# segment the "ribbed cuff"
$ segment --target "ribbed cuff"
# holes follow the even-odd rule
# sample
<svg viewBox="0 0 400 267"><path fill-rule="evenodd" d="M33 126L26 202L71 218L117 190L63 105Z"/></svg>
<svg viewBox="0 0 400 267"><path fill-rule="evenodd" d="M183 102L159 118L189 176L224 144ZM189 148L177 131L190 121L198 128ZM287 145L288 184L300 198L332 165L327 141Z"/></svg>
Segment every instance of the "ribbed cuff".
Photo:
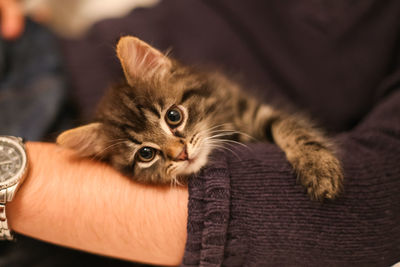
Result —
<svg viewBox="0 0 400 267"><path fill-rule="evenodd" d="M200 172L197 176L191 178L189 184L189 209L187 229L188 237L186 247L185 255L181 266L221 266L224 256L225 243L230 211L230 179L226 159L223 153L216 153L212 158L208 167Z"/></svg>

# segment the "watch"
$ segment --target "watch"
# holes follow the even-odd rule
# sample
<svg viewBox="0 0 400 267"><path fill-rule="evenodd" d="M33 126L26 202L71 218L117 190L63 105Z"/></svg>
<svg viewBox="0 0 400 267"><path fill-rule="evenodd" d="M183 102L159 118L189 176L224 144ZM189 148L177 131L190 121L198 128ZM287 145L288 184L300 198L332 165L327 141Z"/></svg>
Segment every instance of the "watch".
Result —
<svg viewBox="0 0 400 267"><path fill-rule="evenodd" d="M10 136L0 136L0 240L13 240L13 234L8 224L6 214L6 203L12 201L13 197L26 176L28 167L27 155L22 138Z"/></svg>

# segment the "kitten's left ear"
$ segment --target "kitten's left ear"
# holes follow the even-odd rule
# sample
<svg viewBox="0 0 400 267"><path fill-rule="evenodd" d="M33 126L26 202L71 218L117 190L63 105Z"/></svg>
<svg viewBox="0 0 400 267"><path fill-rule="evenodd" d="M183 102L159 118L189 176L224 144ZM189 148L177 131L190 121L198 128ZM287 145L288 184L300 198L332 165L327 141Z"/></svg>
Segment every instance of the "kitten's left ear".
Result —
<svg viewBox="0 0 400 267"><path fill-rule="evenodd" d="M157 77L161 77L171 70L172 63L170 59L159 51L146 43L135 37L129 36L125 36L120 39L117 45L116 51L129 85L133 85L135 80L139 78L144 79L149 79Z"/></svg>
<svg viewBox="0 0 400 267"><path fill-rule="evenodd" d="M60 145L71 149L75 151L78 155L82 157L101 156L100 154L104 151L104 137L102 133L102 123L95 122L97 123L92 123L72 129L66 131L60 134L57 138L56 142Z"/></svg>

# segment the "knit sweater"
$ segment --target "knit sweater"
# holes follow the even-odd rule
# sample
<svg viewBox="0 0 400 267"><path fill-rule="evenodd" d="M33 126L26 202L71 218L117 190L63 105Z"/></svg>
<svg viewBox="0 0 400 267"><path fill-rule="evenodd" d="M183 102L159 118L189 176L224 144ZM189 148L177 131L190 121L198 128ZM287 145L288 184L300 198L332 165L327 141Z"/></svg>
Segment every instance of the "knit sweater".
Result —
<svg viewBox="0 0 400 267"><path fill-rule="evenodd" d="M310 201L300 186L295 184L295 178L282 152L276 146L256 144L247 149L237 149L238 158L229 154L217 156L211 167L206 169L189 184L190 192L188 234L184 266L374 266L388 266L400 261L400 121L400 91L387 97L356 130L337 136L336 141L341 143L341 156L345 172L345 191L339 199L321 204Z"/></svg>
<svg viewBox="0 0 400 267"><path fill-rule="evenodd" d="M275 144L261 143L250 144L247 148L233 147L234 153L216 152L210 160L210 164L189 181L188 237L182 266L389 266L400 261L400 2L396 0L335 1L261 0L253 1L231 0L168 0L153 8L136 10L125 19L105 21L96 25L85 40L78 42L71 41L64 43L64 52L69 55L67 63L73 66L72 84L80 96L81 105L87 115L100 95L99 90L120 75L120 68L109 46L96 44L110 44L122 33L135 35L163 50L172 47L174 56L186 63L211 63L234 73L240 73L246 89L268 102L272 99L285 99L311 115L332 137L339 146L339 154L345 173L344 192L337 200L320 203L311 201L297 181L283 153ZM81 48L82 53L76 53L76 45Z"/></svg>

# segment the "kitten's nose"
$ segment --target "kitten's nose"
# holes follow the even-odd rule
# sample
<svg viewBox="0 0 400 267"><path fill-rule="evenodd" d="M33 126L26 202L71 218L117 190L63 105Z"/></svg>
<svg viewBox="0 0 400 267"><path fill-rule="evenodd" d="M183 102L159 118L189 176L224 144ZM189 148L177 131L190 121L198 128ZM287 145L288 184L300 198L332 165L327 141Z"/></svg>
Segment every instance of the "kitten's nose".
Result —
<svg viewBox="0 0 400 267"><path fill-rule="evenodd" d="M167 149L167 153L169 157L175 161L183 161L188 160L188 155L186 145L182 145L181 143L177 143L173 145L172 145Z"/></svg>
<svg viewBox="0 0 400 267"><path fill-rule="evenodd" d="M181 152L175 159L175 160L184 161L188 160L188 156L186 146L185 144Z"/></svg>

